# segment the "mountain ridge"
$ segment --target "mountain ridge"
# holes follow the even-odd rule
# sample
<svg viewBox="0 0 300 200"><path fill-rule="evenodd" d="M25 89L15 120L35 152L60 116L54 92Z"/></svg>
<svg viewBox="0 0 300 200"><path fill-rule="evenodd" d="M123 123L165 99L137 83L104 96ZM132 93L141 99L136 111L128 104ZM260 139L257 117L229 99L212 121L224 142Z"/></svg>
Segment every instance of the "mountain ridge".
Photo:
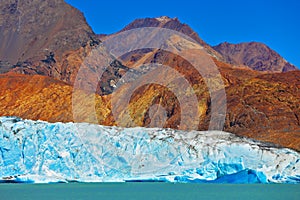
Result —
<svg viewBox="0 0 300 200"><path fill-rule="evenodd" d="M0 60L8 61L13 65L20 62L32 59L38 56L40 60L44 59L50 52L57 53L57 58L64 52L79 48L87 43L90 37L94 37L94 33L91 28L87 23L82 13L62 0L45 1L35 0L22 1L16 0L8 0L0 4L1 14L2 17L0 34L3 39L0 50Z"/></svg>
<svg viewBox="0 0 300 200"><path fill-rule="evenodd" d="M116 33L116 34L137 28L150 27L158 27L165 28L181 32L181 33L185 34L193 39L205 48L208 53L213 57L215 57L219 60L236 66L237 67L247 67L254 70L258 71L267 72L284 72L298 70L298 68L285 60L282 56L265 44L264 43L252 41L253 42L243 42L236 44L232 44L227 42L223 42L218 45L214 46L209 45L203 40L199 36L188 24L182 23L180 21L177 17L172 18L167 16L163 16L159 17L153 17L139 18L134 20L127 25L122 29ZM241 46L247 45L249 49L242 47L247 52L243 55L244 59L239 60L237 56L230 54L235 49L241 49L240 45ZM104 39L113 34L98 34L99 39Z"/></svg>
<svg viewBox="0 0 300 200"><path fill-rule="evenodd" d="M276 52L266 45L262 43L258 42L245 42L236 44L232 44L227 42L225 42L213 47L211 47L220 53L225 59L229 63L235 65L245 65L249 67L254 70L260 71L275 72L284 72L297 70L297 67L293 65L288 62Z"/></svg>
<svg viewBox="0 0 300 200"><path fill-rule="evenodd" d="M124 27L124 28L117 32L118 33L126 31L137 28L150 27L157 27L169 29L182 33L190 37L201 45L206 49L209 54L221 60L222 60L222 56L203 40L199 37L198 33L197 33L187 24L180 22L178 18L177 17L173 18L171 18L167 16L160 16L162 17L150 18L152 17L142 18L136 19Z"/></svg>
<svg viewBox="0 0 300 200"><path fill-rule="evenodd" d="M87 55L100 44L100 42L91 28L88 24L83 14L77 9L68 4L63 0L44 1L38 0L30 0L24 1L16 0L0 1L1 18L0 23L0 36L3 40L0 46L0 61L2 73L11 72L22 74L34 75L37 74L51 77L65 82L69 84L73 84L78 71Z"/></svg>
<svg viewBox="0 0 300 200"><path fill-rule="evenodd" d="M54 13L55 18L49 18L39 11L27 13L20 27L20 31L25 31L31 41L44 33L52 36L56 33L63 38L72 36L70 40L48 41L52 44L43 45L46 38L42 38L41 46L33 46L31 55L37 53L37 57L22 60L13 65L5 61L5 49L12 41L8 39L2 44L0 70L4 74L0 76L0 115L19 116L36 120L41 119L53 122L60 121L68 122L73 121L72 104L73 85L80 67L85 68L94 73L90 76L85 76L88 85L99 81L96 96L91 100L96 101L96 112L98 123L111 126L118 125L115 121L112 111L112 95L121 96L128 87L124 86L119 89L115 88L117 82L128 72L134 72L135 65L142 66L147 63L160 63L180 73L188 82L194 90L198 103L197 107L200 113L198 130L207 130L211 114L211 98L204 80L188 61L182 57L160 49L156 50L150 49L140 51L130 52L119 61L106 52L100 41L92 31L79 11L75 11L60 0L53 1L29 0L22 4L26 9L27 3L32 3L32 9L41 4L48 15ZM225 58L206 43L187 25L183 24L176 18L161 17L157 18L140 19L128 25L122 31L140 27L155 27L170 28L185 34L198 40L197 46L204 46L209 53L208 57L217 66L224 84L227 97L227 114L224 129L237 135L250 137L262 141L275 143L287 147L299 150L300 110L300 75L299 70L281 73L263 72L225 62ZM157 126L151 120L151 116L161 117L159 112L151 113L151 107L159 105L165 109L167 119L163 127L177 129L181 120L181 109L192 109L188 107L181 108L176 95L167 88L157 84L148 84L137 89L132 95L127 108L136 125L148 127ZM22 1L10 0L0 3L2 24L6 23L11 28L1 30L2 36L8 37L17 31L19 18L18 9L14 4ZM191 54L189 43L177 37L171 37L168 41L168 46ZM101 55L99 64L97 59L89 63L83 63L92 50L98 50ZM83 105L79 111L80 117L79 122L90 122L88 112ZM63 5L70 10L69 17L72 23L62 20L66 13L60 9L56 13L57 5ZM158 73L153 73L157 79L165 80L167 73ZM189 91L180 91L186 102L191 95ZM105 69L102 78L98 80L97 73L99 68ZM26 46L31 42L25 45L17 43L23 51L32 50ZM134 126L127 117L124 122L125 126ZM42 52L45 47L53 47L50 52ZM99 66L104 59L110 66ZM80 27L74 34L73 23ZM133 74L137 76L148 72L146 67L142 73ZM29 32L31 27L39 32ZM54 24L47 29L47 23ZM175 75L170 80L176 80ZM95 102L89 102L92 106ZM121 112L121 116L127 112ZM56 52L54 47L59 48ZM37 19L40 15L42 19ZM67 23L65 28L63 23ZM91 94L81 94L83 96ZM24 74L17 75L12 73ZM183 44L178 48L179 44Z"/></svg>

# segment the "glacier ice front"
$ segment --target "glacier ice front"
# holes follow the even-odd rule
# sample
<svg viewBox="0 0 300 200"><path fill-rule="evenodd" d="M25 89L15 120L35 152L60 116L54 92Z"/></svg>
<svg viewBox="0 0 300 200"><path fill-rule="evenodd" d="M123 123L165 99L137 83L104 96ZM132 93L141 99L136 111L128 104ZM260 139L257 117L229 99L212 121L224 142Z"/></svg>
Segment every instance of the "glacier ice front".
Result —
<svg viewBox="0 0 300 200"><path fill-rule="evenodd" d="M154 128L128 128L108 127L88 124L62 123L50 123L39 121L23 120L12 117L0 117L0 174L1 182L27 182L40 183L77 181L82 182L104 182L147 181L181 182L246 183L300 183L300 154L290 149L271 147L265 144L248 139L238 137L229 133L217 131L210 131L204 132L194 131L188 132Z"/></svg>

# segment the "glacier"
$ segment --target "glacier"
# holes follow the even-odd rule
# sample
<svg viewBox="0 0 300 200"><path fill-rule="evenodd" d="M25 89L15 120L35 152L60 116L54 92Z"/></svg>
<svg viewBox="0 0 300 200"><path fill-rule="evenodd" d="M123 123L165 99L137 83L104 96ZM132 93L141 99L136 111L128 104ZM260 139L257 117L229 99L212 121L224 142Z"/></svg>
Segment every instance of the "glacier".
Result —
<svg viewBox="0 0 300 200"><path fill-rule="evenodd" d="M290 149L276 147L268 144L237 136L230 133L219 131L186 131L156 128L131 128L109 127L84 123L51 123L40 121L25 120L15 117L0 117L0 182L44 183L69 182L144 182L148 181L159 182L203 183L300 183L300 154Z"/></svg>

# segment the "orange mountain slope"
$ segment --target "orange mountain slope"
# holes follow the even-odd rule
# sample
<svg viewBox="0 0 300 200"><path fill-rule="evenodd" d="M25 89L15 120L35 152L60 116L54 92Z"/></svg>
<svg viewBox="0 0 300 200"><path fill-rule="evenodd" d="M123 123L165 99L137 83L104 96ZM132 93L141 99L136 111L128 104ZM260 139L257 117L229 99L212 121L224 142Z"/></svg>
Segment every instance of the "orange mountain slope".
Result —
<svg viewBox="0 0 300 200"><path fill-rule="evenodd" d="M227 112L224 130L240 135L300 150L300 142L299 138L300 132L299 120L300 110L300 72L297 73L293 72L277 74L263 74L248 70L235 69L228 67L224 64L221 68L221 72L224 78L226 84L227 106ZM72 98L73 90L72 86L51 78L40 76L17 75L13 74L0 75L0 116L18 116L24 118L37 120L38 119L54 122L60 121L65 122L74 121L73 116ZM181 121L181 109L188 109L183 107L179 104L178 99L168 88L153 84L149 84L142 87L133 93L128 104L125 109L127 111L114 112L119 115L113 115L111 104L112 104L112 95L116 98L123 95L126 86L121 87L112 94L101 97L102 96L92 94L93 102L85 102L77 111L81 117L76 119L76 122L94 122L89 120L90 114L87 107L95 105L96 114L98 123L106 125L137 126L142 126L151 127L162 126L168 128L178 128ZM198 98L199 119L198 130L207 130L210 119L210 98L206 87L201 78L193 82L192 86ZM76 96L80 104L86 99L87 94L83 93ZM162 106L166 115L161 115L156 105ZM121 117L123 120L121 125L114 120ZM185 91L182 95L188 99L189 95ZM192 117L186 124L192 124L194 119ZM189 129L189 127L180 126L181 129ZM130 119L125 117L129 114ZM160 118L165 116L165 120ZM134 124L130 120L134 119Z"/></svg>
<svg viewBox="0 0 300 200"><path fill-rule="evenodd" d="M22 75L10 73L6 74L0 75L0 116L16 116L27 119L38 120L43 120L51 122L73 122L72 99L73 87L70 85L56 79L38 75ZM95 99L96 105L101 105L101 110L98 111L99 119L99 123L104 123L109 111L106 107L105 99L97 95L96 94ZM85 107L80 108L82 109L76 111L82 116L81 121L84 122L88 122L89 115L86 111ZM77 96L79 101L85 98L86 94L80 92Z"/></svg>
<svg viewBox="0 0 300 200"><path fill-rule="evenodd" d="M161 127L188 130L192 129L207 130L213 116L215 125L225 119L224 130L240 135L300 150L300 72L273 73L277 72L293 70L295 66L291 66L282 58L267 47L260 44L223 45L214 48L206 43L187 25L181 23L178 19L166 17L138 19L116 34L96 36L80 12L61 0L38 0L20 1L8 0L0 2L0 34L1 38L0 51L0 116L17 116L28 119L56 122L85 122L130 127L134 126ZM142 27L161 28L183 34L195 41L194 43L175 34L170 35L161 46L167 48L146 48L128 52L117 58L108 53L104 44L107 39L123 32ZM139 34L132 32L128 40L119 40L116 45L124 50L128 49L127 42L136 42L145 45L159 41L160 37L153 32L145 43ZM226 113L214 113L212 95L218 97L214 105L218 108L226 108ZM90 73L78 78L78 73L82 68ZM135 82L137 87L131 92L131 81ZM122 85L117 84L126 78L130 81ZM198 71L191 63L202 65ZM88 57L96 51L96 56L89 60ZM214 73L213 66L216 66L219 74ZM74 90L79 84L81 91ZM98 72L103 72L102 77L98 77ZM194 99L197 104L188 104ZM162 66L155 66L158 62ZM184 85L189 87L175 87ZM226 95L222 95L223 88Z"/></svg>

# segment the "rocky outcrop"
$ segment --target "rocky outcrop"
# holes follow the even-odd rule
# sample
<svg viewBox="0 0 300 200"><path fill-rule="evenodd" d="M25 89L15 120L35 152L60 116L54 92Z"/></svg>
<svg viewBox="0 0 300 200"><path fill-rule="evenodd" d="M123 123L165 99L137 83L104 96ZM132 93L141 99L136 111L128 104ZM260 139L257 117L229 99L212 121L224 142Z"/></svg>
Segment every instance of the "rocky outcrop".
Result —
<svg viewBox="0 0 300 200"><path fill-rule="evenodd" d="M33 75L37 74L52 77L70 84L73 84L78 71L84 60L92 50L96 48L101 43L87 23L82 13L62 0L30 0L26 1L16 0L1 1L0 2L0 34L1 40L0 49L1 73L12 72L23 74ZM101 49L106 58L113 60L105 51Z"/></svg>
<svg viewBox="0 0 300 200"><path fill-rule="evenodd" d="M288 62L277 53L264 44L256 42L244 43L236 44L232 44L225 42L213 47L217 51L221 54L228 63L235 65L244 65L249 67L254 70L258 71L277 72L284 72L297 70L297 68L293 65Z"/></svg>
<svg viewBox="0 0 300 200"><path fill-rule="evenodd" d="M74 50L86 45L88 42L94 38L94 34L92 30L86 22L84 16L78 10L67 4L62 0L48 0L44 1L40 0L31 0L27 1L15 0L9 0L0 2L1 17L0 26L1 47L0 50L0 60L7 61L14 65L18 62L29 60L34 61L38 61L42 60L46 61L48 57L52 55L56 60L60 60L62 55L67 51Z"/></svg>

